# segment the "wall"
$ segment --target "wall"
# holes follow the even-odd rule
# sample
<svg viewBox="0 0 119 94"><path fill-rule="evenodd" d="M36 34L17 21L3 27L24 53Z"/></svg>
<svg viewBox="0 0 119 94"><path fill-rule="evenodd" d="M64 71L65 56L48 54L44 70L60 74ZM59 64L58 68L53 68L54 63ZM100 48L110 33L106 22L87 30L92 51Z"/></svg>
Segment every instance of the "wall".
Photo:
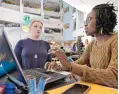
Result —
<svg viewBox="0 0 119 94"><path fill-rule="evenodd" d="M73 20L72 15L73 11L73 7L68 4L65 2L63 2L63 8L69 7L69 11L65 13L64 12L63 19L63 24L69 23L69 28L68 29L64 29L63 32L63 37L64 35L63 40L67 41L65 40L75 40L75 38L73 36Z"/></svg>
<svg viewBox="0 0 119 94"><path fill-rule="evenodd" d="M76 29L77 30L73 31L73 37L82 36L84 36L84 30L85 32L84 27L84 13L78 10L76 10Z"/></svg>
<svg viewBox="0 0 119 94"><path fill-rule="evenodd" d="M11 22L20 23L21 13L20 12L9 9L1 7L0 8L0 20L5 21Z"/></svg>

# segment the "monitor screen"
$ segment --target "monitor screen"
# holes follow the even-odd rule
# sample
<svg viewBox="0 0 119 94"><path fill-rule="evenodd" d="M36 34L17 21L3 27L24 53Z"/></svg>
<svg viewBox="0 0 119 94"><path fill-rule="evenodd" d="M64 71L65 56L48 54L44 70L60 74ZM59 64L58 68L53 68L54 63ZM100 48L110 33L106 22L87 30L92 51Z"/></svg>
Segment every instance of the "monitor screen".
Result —
<svg viewBox="0 0 119 94"><path fill-rule="evenodd" d="M16 81L20 81L21 82L25 85L27 85L26 82L25 77L22 76L25 76L21 74L23 74L21 70L22 70L15 55L14 56L14 51L13 53L12 48L8 41L8 40L4 31L1 27L0 30L0 84L4 84L10 80L9 78L11 77L11 78L15 80L16 78Z"/></svg>

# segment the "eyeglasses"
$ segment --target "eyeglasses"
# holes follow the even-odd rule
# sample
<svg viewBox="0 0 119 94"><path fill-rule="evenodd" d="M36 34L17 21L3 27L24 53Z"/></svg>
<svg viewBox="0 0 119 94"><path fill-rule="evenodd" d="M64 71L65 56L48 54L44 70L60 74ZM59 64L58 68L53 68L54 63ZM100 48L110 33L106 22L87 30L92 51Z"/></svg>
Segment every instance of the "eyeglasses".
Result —
<svg viewBox="0 0 119 94"><path fill-rule="evenodd" d="M87 17L86 22L85 20L84 25L88 25L92 19L97 18L95 17Z"/></svg>

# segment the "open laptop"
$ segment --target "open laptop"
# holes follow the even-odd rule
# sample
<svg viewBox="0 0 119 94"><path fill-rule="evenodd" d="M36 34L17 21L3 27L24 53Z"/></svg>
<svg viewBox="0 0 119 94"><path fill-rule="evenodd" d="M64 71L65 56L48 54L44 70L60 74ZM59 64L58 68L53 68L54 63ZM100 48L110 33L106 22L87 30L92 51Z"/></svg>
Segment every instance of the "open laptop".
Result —
<svg viewBox="0 0 119 94"><path fill-rule="evenodd" d="M59 80L63 79L67 76L65 75L64 75L57 73L52 73L54 74L50 73L49 75L46 71L47 70L41 69L39 69L35 68L37 69L24 70L22 69L14 53L12 50L12 48L9 42L8 41L8 40L3 28L0 28L0 59L3 59L1 60L0 61L0 84L3 84L7 82L9 78L11 80L12 80L17 84L19 84L22 88L26 89L28 85L27 84L26 76L24 75L30 75L28 74L36 76L36 83L38 83L40 77L42 77L46 79L47 79L47 81L46 85L50 83L52 83Z"/></svg>

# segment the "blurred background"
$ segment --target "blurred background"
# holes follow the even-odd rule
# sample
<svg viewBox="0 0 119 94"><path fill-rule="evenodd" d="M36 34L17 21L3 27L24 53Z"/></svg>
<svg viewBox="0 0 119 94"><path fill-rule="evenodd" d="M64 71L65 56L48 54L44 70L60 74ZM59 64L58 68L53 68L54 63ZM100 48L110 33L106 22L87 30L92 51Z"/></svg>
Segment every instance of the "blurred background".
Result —
<svg viewBox="0 0 119 94"><path fill-rule="evenodd" d="M107 0L61 0L0 0L0 24L2 24L5 26L5 30L8 36L10 42L13 48L13 50L15 46L18 41L27 37L29 32L28 31L28 27L31 19L34 18L40 19L43 22L44 26L43 31L41 35L41 39L48 41L51 46L56 46L63 47L63 48L67 54L68 55L78 55L82 54L83 51L89 42L95 38L87 36L86 35L84 29L84 22L86 18L86 16L91 10L95 5L102 3L106 3L109 1ZM114 3L115 6L118 6L118 0L111 0L108 2L113 3ZM118 29L118 27L116 25L115 31L119 30Z"/></svg>

